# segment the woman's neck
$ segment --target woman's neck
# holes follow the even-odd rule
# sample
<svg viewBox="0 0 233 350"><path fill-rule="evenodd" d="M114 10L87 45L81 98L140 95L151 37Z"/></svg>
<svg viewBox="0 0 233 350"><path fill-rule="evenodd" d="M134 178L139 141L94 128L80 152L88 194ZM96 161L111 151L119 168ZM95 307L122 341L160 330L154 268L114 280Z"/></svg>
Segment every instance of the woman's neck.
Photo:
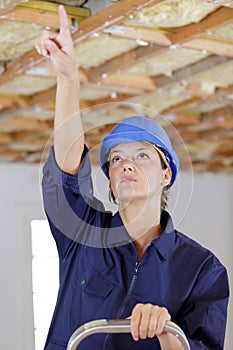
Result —
<svg viewBox="0 0 233 350"><path fill-rule="evenodd" d="M160 218L161 212L160 205L155 205L155 202L151 203L147 200L146 204L141 201L137 203L130 203L121 210L120 208L119 212L121 219L128 233L133 240L137 250L139 259L140 259L147 246L151 243L152 240L158 238L162 232L162 229L160 225Z"/></svg>

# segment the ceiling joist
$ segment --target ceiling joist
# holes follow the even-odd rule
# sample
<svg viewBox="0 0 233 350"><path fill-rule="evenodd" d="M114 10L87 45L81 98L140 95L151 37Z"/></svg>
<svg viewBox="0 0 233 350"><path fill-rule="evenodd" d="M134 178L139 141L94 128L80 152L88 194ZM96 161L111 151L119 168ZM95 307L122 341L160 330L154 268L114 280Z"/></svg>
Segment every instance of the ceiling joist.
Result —
<svg viewBox="0 0 233 350"><path fill-rule="evenodd" d="M114 3L105 9L91 16L88 9L66 5L75 46L75 51L81 82L80 102L85 130L89 130L85 137L88 145L95 146L109 130L108 122L115 123L123 117L134 114L142 114L153 118L157 110L162 116L162 121L166 127L166 121L174 125L186 144L192 158L194 169L198 171L233 171L233 78L232 74L233 36L233 8L229 5L230 1L200 0L193 1L181 0L122 0ZM0 17L0 30L4 31L0 39L2 60L0 70L0 161L40 162L43 150L52 133L56 91L56 73L50 61L40 56L32 49L35 38L45 27L57 30L59 26L57 11L59 3L29 0ZM175 142L176 151L181 155L181 167L185 169L182 147ZM93 158L94 164L99 156L95 152Z"/></svg>

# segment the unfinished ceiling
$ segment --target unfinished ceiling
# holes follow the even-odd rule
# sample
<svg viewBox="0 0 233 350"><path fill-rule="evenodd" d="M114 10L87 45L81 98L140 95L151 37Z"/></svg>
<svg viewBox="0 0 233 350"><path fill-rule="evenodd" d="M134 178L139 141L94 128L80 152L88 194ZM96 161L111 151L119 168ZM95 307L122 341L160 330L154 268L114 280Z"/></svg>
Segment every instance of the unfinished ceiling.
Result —
<svg viewBox="0 0 233 350"><path fill-rule="evenodd" d="M233 0L163 0L133 0L109 1L110 6L92 15L87 2L83 8L84 1L72 0L52 2L30 0L13 6L7 1L2 0L0 10L1 15L0 30L0 158L0 162L43 162L46 155L45 148L52 135L55 99L56 79L55 73L49 61L39 56L34 49L35 39L45 27L57 30L59 26L57 11L58 3L65 3L75 44L77 63L81 78L81 104L83 121L85 126L87 143L92 147L98 144L109 129L109 123L115 123L126 116L142 114L160 121L169 133L174 127L183 143L174 139L174 146L181 159L181 168L186 169L187 163L184 154L184 144L188 151L195 171L212 171L233 172ZM97 162L98 154L94 152L93 161Z"/></svg>

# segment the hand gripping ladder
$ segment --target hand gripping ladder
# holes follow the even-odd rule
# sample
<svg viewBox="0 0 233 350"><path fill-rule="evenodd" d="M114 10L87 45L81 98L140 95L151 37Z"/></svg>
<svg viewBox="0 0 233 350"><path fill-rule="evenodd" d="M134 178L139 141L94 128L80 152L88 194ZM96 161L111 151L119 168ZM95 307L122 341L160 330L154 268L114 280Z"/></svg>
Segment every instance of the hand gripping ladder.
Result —
<svg viewBox="0 0 233 350"><path fill-rule="evenodd" d="M93 321L87 323L78 328L72 335L67 346L67 350L76 350L81 341L90 335L98 333L130 333L130 319L117 320L113 320L101 319ZM182 350L190 350L190 346L184 333L176 324L170 321L167 321L164 327L164 330L176 336L180 341L182 345Z"/></svg>

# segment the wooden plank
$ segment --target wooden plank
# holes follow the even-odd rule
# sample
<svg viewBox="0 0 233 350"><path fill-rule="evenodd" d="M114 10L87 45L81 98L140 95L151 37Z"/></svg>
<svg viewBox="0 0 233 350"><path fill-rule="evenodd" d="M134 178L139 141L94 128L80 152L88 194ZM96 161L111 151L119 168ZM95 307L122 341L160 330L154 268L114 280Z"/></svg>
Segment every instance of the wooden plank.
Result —
<svg viewBox="0 0 233 350"><path fill-rule="evenodd" d="M194 112L184 111L179 111L181 112L176 112L175 117L175 119L174 124L178 124L179 126L183 125L190 126L199 124L201 120L201 118L199 114Z"/></svg>
<svg viewBox="0 0 233 350"><path fill-rule="evenodd" d="M5 149L1 147L0 152L0 163L1 161L8 162L16 162L21 161L23 160L21 154L20 156L20 152L5 150Z"/></svg>
<svg viewBox="0 0 233 350"><path fill-rule="evenodd" d="M193 95L191 98L167 109L162 112L163 114L164 115L172 113L176 113L176 112L185 110L186 109L190 109L195 106L203 104L203 97L197 96L193 97ZM225 98L233 94L233 85L230 86L225 88L217 88L214 94L209 95L204 97L204 102L206 103L211 101L215 101L219 99Z"/></svg>
<svg viewBox="0 0 233 350"><path fill-rule="evenodd" d="M199 50L205 50L208 52L213 53L217 55L223 55L227 57L233 57L233 42L231 43L223 42L218 40L214 40L210 38L194 38L182 44L182 47L187 48Z"/></svg>
<svg viewBox="0 0 233 350"><path fill-rule="evenodd" d="M115 37L133 39L137 41L145 41L146 44L146 42L164 46L170 45L171 43L170 39L166 36L167 32L159 29L146 29L138 27L130 27L119 25L121 26L114 26L106 30L105 31L105 32L110 34Z"/></svg>
<svg viewBox="0 0 233 350"><path fill-rule="evenodd" d="M109 97L103 98L96 100L92 101L88 101L80 100L81 110L84 109L88 108L86 107L91 107L104 104L108 104L122 102L127 101L132 95L127 94L123 94L117 93L115 97Z"/></svg>
<svg viewBox="0 0 233 350"><path fill-rule="evenodd" d="M23 108L28 106L29 97L28 96L10 95L5 95L1 94L0 97L0 104L4 105L6 107L23 107Z"/></svg>
<svg viewBox="0 0 233 350"><path fill-rule="evenodd" d="M225 103L227 104L223 107L213 110L209 112L202 113L203 121L204 119L208 120L213 119L211 120L221 117L218 121L222 122L222 117L223 119L225 118L232 117L232 121L233 119L233 105L229 103L230 104Z"/></svg>
<svg viewBox="0 0 233 350"><path fill-rule="evenodd" d="M35 9L25 8L20 8L17 7L10 11L2 15L1 14L1 19L5 19L15 21L27 23L35 24L44 26L56 29L59 28L59 19L57 14L56 13L48 12L42 12ZM69 22L70 26L72 25L72 21L69 17Z"/></svg>
<svg viewBox="0 0 233 350"><path fill-rule="evenodd" d="M54 2L32 0L27 0L29 1L20 2L17 7L17 9L20 8L24 8L36 10L42 12L48 12L55 13L58 17L58 8L59 4ZM84 8L80 7L65 5L66 4L63 5L65 8L68 16L78 21L82 21L90 16L90 11L88 8Z"/></svg>
<svg viewBox="0 0 233 350"><path fill-rule="evenodd" d="M13 142L13 137L10 135L2 132L0 128L0 146L5 145L3 144L8 144L12 142Z"/></svg>
<svg viewBox="0 0 233 350"><path fill-rule="evenodd" d="M173 72L172 77L167 77L163 75L159 75L153 78L157 87L162 87L166 85L173 84L174 82L183 81L184 84L189 78L194 76L195 74L199 73L216 66L216 65L221 64L230 60L230 59L223 56L219 56L211 55L199 61L185 67L177 70Z"/></svg>
<svg viewBox="0 0 233 350"><path fill-rule="evenodd" d="M13 107L11 106L16 105L16 103L15 99L7 96L0 95L0 105L1 105L5 107Z"/></svg>
<svg viewBox="0 0 233 350"><path fill-rule="evenodd" d="M100 83L101 82L108 85L117 86L122 86L141 89L147 91L151 91L155 90L156 86L155 84L150 77L142 75L136 74L130 74L124 73L116 74L118 73L114 73L110 75L109 75L105 78L100 79Z"/></svg>
<svg viewBox="0 0 233 350"><path fill-rule="evenodd" d="M48 126L47 122L34 119L30 119L19 116L14 116L8 119L1 122L0 123L0 130L3 131L9 131L11 132L23 130L32 131L38 131L47 130Z"/></svg>
<svg viewBox="0 0 233 350"><path fill-rule="evenodd" d="M182 43L186 41L189 41L191 38L199 36L209 30L216 28L220 26L225 25L232 21L233 15L233 9L224 7L221 7L201 21L200 22L178 28L173 28L173 29L175 33L168 36L172 43L174 44L178 43Z"/></svg>
<svg viewBox="0 0 233 350"><path fill-rule="evenodd" d="M47 90L37 93L30 97L29 104L31 106L38 104L49 102L51 102L55 103L56 91L56 86L53 87Z"/></svg>

